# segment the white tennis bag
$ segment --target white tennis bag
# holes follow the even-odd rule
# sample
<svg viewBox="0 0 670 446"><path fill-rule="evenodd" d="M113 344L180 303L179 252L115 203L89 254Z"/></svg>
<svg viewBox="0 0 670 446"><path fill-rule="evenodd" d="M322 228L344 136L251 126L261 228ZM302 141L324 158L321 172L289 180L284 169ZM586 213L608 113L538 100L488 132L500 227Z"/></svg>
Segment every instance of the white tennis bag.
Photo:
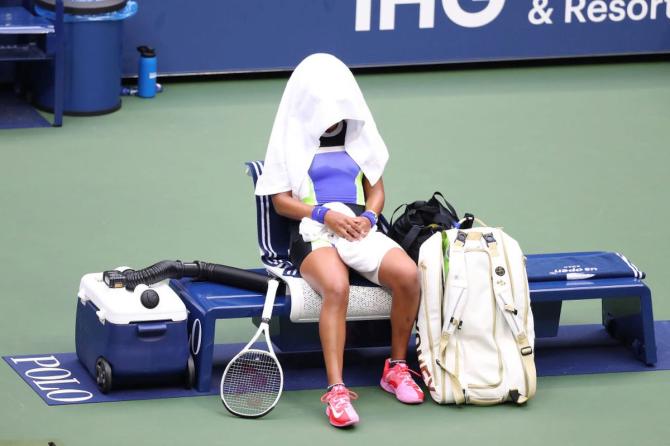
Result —
<svg viewBox="0 0 670 446"><path fill-rule="evenodd" d="M511 401L521 405L534 396L536 388L536 372L534 362L534 329L524 257L518 243L500 229L484 227L462 230L454 229L435 234L421 245L418 262L422 279L421 299L417 324L417 348L421 373L433 399L440 404L462 404L491 405Z"/></svg>

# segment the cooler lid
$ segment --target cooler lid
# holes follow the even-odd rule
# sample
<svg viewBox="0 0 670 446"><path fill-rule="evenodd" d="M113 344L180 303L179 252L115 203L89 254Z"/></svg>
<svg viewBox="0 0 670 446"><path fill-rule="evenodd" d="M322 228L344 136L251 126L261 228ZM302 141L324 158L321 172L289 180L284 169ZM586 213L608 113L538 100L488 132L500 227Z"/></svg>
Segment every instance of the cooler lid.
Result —
<svg viewBox="0 0 670 446"><path fill-rule="evenodd" d="M160 282L149 287L145 285L138 285L134 291L129 291L124 288L110 288L103 282L103 276L101 272L84 275L81 280L78 296L83 303L90 301L98 308L97 314L101 322L108 321L114 324L127 324L135 322L141 322L167 320L172 321L184 321L187 317L187 310L180 298L170 287L166 281ZM158 304L151 309L142 304L141 298L143 291L152 290L158 294Z"/></svg>
<svg viewBox="0 0 670 446"><path fill-rule="evenodd" d="M78 15L101 14L120 10L124 8L128 0L63 0L64 12L68 14ZM53 11L55 10L55 0L36 0L36 4L48 10Z"/></svg>

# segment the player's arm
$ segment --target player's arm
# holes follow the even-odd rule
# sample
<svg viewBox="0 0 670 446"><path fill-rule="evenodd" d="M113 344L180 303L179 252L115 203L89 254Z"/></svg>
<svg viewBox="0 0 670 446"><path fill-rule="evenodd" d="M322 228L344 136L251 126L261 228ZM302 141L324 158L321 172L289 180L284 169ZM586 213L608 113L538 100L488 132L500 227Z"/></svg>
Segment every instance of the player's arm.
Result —
<svg viewBox="0 0 670 446"><path fill-rule="evenodd" d="M313 206L308 205L293 197L291 192L282 192L271 196L274 208L279 215L295 220L300 220L305 217L311 217Z"/></svg>
<svg viewBox="0 0 670 446"><path fill-rule="evenodd" d="M366 210L370 210L379 216L383 209L385 201L385 194L384 190L383 179L381 178L376 182L374 186L371 185L367 178L363 177L363 187L366 200Z"/></svg>
<svg viewBox="0 0 670 446"><path fill-rule="evenodd" d="M363 179L363 187L366 200L365 208L367 212L356 218L356 223L359 229L364 235L368 233L371 228L376 222L384 207L385 197L383 182L382 177L377 181L373 187L365 176Z"/></svg>

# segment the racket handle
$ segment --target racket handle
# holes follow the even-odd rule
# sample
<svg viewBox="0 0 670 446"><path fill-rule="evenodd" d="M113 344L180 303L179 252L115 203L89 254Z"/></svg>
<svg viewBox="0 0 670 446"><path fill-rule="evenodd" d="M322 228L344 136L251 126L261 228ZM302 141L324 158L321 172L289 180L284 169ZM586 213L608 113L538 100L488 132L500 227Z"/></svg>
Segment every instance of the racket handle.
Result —
<svg viewBox="0 0 670 446"><path fill-rule="evenodd" d="M262 314L262 322L269 323L270 318L272 313L275 298L279 284L278 280L274 279L269 279L267 287L267 292Z"/></svg>

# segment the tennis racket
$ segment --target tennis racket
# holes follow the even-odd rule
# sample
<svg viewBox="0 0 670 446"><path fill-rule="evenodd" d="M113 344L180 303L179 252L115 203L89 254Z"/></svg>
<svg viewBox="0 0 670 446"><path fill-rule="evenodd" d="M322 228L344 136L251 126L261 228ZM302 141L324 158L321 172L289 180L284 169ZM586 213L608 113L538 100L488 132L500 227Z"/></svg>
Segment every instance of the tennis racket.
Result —
<svg viewBox="0 0 670 446"><path fill-rule="evenodd" d="M264 416L275 407L281 395L283 387L283 372L272 347L269 337L268 329L279 281L272 279L268 281L267 292L263 309L261 323L256 333L246 346L229 362L223 374L220 386L220 395L225 408L234 415L246 418L256 418ZM268 351L251 348L260 336L262 332L265 336Z"/></svg>

